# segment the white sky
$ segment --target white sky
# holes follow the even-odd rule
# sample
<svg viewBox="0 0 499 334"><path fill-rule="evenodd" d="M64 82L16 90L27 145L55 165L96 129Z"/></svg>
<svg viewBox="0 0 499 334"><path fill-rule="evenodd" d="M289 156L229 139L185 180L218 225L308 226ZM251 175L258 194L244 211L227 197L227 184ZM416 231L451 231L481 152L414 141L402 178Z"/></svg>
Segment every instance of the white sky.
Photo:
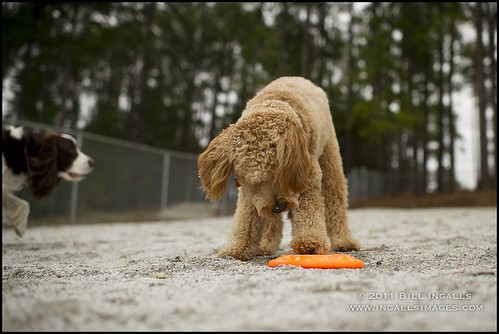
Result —
<svg viewBox="0 0 499 334"><path fill-rule="evenodd" d="M467 189L475 189L477 178L477 162L479 159L479 153L477 144L478 132L477 112L475 100L470 88L466 88L461 92L455 95L455 112L457 116L457 130L462 138L458 140L455 146L456 179Z"/></svg>

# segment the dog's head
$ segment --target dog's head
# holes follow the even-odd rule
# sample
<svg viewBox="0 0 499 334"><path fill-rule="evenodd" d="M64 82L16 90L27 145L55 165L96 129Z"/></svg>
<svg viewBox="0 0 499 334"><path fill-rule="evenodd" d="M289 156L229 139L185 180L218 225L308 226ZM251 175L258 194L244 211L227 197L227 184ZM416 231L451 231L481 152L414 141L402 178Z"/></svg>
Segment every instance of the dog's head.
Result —
<svg viewBox="0 0 499 334"><path fill-rule="evenodd" d="M273 111L264 111L248 115L226 129L211 141L208 147L198 158L199 176L207 199L214 200L220 199L226 190L230 174L233 170L237 181L262 217L268 217L275 213L279 213L287 209L297 208L299 194L306 189L311 166L307 140L299 119L295 116L288 113Z"/></svg>
<svg viewBox="0 0 499 334"><path fill-rule="evenodd" d="M34 196L38 198L43 197L50 193L55 187L61 179L73 182L81 181L93 170L94 162L91 158L79 150L76 139L70 135L66 134L51 132L44 132L42 133L32 133L27 136L27 142L26 151L28 167L30 187Z"/></svg>

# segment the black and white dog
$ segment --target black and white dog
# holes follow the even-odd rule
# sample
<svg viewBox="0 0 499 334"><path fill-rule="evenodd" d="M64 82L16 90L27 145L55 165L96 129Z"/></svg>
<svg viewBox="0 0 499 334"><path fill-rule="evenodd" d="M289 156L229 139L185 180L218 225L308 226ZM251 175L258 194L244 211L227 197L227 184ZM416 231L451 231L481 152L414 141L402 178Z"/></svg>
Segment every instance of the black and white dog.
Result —
<svg viewBox="0 0 499 334"><path fill-rule="evenodd" d="M4 225L14 227L17 235L22 236L26 230L28 217L30 210L28 202L15 196L13 192L21 190L24 186L28 186L34 199L40 199L50 194L55 188L61 179L74 182L83 180L85 176L93 170L94 161L88 156L79 150L75 138L67 134L45 131L35 132L28 131L21 127L8 126L3 128L2 143L2 221Z"/></svg>

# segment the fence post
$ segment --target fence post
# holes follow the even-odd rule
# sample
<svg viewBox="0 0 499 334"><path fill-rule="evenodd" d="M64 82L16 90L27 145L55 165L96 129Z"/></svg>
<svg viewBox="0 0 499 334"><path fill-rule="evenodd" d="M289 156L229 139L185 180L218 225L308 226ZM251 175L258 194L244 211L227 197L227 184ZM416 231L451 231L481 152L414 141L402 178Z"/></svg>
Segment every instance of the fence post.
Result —
<svg viewBox="0 0 499 334"><path fill-rule="evenodd" d="M161 210L165 210L168 203L169 176L170 172L170 165L171 155L169 152L165 152L163 155L162 182L161 195Z"/></svg>

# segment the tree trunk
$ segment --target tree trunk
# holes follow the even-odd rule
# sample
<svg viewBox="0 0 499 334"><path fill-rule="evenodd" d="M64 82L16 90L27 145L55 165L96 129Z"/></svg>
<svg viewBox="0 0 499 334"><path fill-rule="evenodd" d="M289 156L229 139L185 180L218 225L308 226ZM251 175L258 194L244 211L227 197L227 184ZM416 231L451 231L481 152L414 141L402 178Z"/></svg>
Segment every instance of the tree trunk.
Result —
<svg viewBox="0 0 499 334"><path fill-rule="evenodd" d="M476 91L478 102L480 146L480 174L477 184L477 188L481 190L490 188L490 182L488 164L487 136L486 131L486 97L484 81L485 79L483 63L484 55L483 39L482 35L483 31L483 27L482 23L484 18L482 8L482 3L479 2L474 5L474 16L477 40L476 38L475 59L475 75Z"/></svg>
<svg viewBox="0 0 499 334"><path fill-rule="evenodd" d="M495 13L493 7L488 1L486 5L488 9L487 17L488 27L488 35L489 39L488 48L488 57L491 61L489 75L490 73L491 88L489 96L493 111L493 136L492 141L493 145L494 167L492 170L493 184L497 186L497 70L495 53L496 55L496 43L494 38L497 34L497 4Z"/></svg>
<svg viewBox="0 0 499 334"><path fill-rule="evenodd" d="M429 112L428 100L429 94L428 86L429 84L429 74L427 69L424 78L423 105L423 118L422 143L423 153L422 162L422 166L421 184L421 188L424 193L428 193L428 173L427 166L429 153L428 152L428 141L429 136L428 134Z"/></svg>
<svg viewBox="0 0 499 334"><path fill-rule="evenodd" d="M306 18L302 30L302 44L301 67L301 75L306 78L310 77L309 60L309 55L310 43L309 39L310 19L310 8L311 6L308 2L305 4L306 8Z"/></svg>
<svg viewBox="0 0 499 334"><path fill-rule="evenodd" d="M278 77L285 74L287 69L286 64L288 60L287 43L288 45L288 30L287 23L282 18L278 21L279 37L279 49L280 47L279 59L276 71ZM279 15L283 15L288 16L288 6L286 2L281 2L282 9Z"/></svg>
<svg viewBox="0 0 499 334"><path fill-rule="evenodd" d="M438 51L438 58L439 64L438 79L437 83L438 87L438 95L437 120L437 140L438 144L437 155L437 192L442 193L445 189L445 177L444 179L445 169L443 162L445 149L444 142L444 120L445 114L444 110L445 108L443 100L444 98L444 73L443 69L444 65L444 37L443 28L442 25L439 29L438 44L439 44Z"/></svg>
<svg viewBox="0 0 499 334"><path fill-rule="evenodd" d="M212 92L213 90L213 103L211 107L211 118L209 130L209 139L210 141L217 135L218 131L216 124L216 110L218 103L218 95L220 91L221 88L220 83L220 72L218 69L215 74L214 82Z"/></svg>
<svg viewBox="0 0 499 334"><path fill-rule="evenodd" d="M449 65L450 65L449 72L447 80L447 86L449 98L449 103L448 112L447 119L448 117L449 137L449 151L450 163L448 175L448 190L452 192L455 188L456 183L455 176L455 119L453 109L453 103L452 94L454 86L452 80L454 74L455 66L454 57L455 59L455 47L456 35L455 22L452 17L449 25L450 33L450 39L451 37L449 48L450 46Z"/></svg>
<svg viewBox="0 0 499 334"><path fill-rule="evenodd" d="M348 57L347 64L347 69L346 73L347 81L347 112L345 130L345 140L344 157L345 155L344 164L344 168L346 174L352 169L353 165L353 149L354 145L353 140L352 126L353 104L354 104L353 97L353 74L354 70L353 47L353 24L351 19L348 26L347 47L348 51L347 56ZM349 3L349 10L350 18L352 18L353 12L353 5Z"/></svg>
<svg viewBox="0 0 499 334"><path fill-rule="evenodd" d="M134 100L132 98L132 105L130 115L130 139L136 142L143 143L148 138L144 138L144 125L147 121L147 107L148 99L147 95L148 85L147 86L152 65L151 54L151 50L153 39L152 27L155 19L156 3L153 2L145 5L143 10L144 20L144 39L141 48L141 54L140 58L142 62L142 66L137 74L138 90Z"/></svg>

